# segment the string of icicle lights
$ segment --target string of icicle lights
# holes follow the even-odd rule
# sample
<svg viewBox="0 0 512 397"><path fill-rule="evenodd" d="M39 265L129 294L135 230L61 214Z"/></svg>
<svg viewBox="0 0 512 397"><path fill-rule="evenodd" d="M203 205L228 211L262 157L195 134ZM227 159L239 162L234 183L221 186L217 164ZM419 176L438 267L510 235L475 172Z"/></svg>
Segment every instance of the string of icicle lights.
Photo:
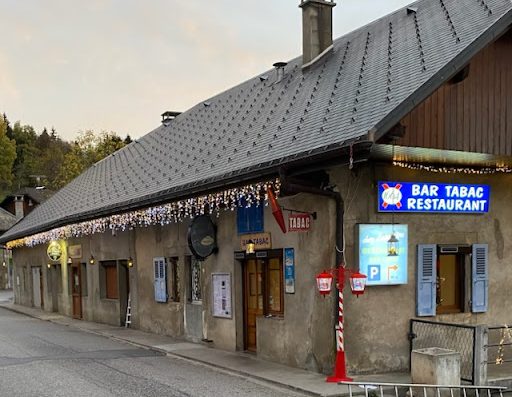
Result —
<svg viewBox="0 0 512 397"><path fill-rule="evenodd" d="M505 166L497 167L471 168L463 167L453 167L435 166L402 162L398 161L393 161L393 165L396 166L413 170L422 170L437 173L447 173L451 174L454 173L477 174L484 174L507 173L512 173L512 168L510 168Z"/></svg>
<svg viewBox="0 0 512 397"><path fill-rule="evenodd" d="M219 215L222 210L233 210L238 207L250 207L254 205L258 206L262 204L268 205L267 188L271 186L277 198L280 190L280 182L277 178L271 181L257 183L233 188L218 192L147 208L68 225L30 236L8 242L6 247L13 248L24 246L33 246L47 243L53 240L75 238L104 232L108 230L121 231L138 227L146 227L154 225L166 225L207 213Z"/></svg>

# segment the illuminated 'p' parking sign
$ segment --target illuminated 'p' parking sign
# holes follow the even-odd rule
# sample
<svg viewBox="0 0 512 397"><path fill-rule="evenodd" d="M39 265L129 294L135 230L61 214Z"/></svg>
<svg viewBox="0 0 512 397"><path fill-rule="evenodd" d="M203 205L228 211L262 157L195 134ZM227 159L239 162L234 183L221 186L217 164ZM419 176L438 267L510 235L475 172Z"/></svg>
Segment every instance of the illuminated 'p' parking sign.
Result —
<svg viewBox="0 0 512 397"><path fill-rule="evenodd" d="M409 182L378 182L378 208L379 212L420 212L453 213L485 213L489 212L490 190L489 185L452 184L436 183Z"/></svg>

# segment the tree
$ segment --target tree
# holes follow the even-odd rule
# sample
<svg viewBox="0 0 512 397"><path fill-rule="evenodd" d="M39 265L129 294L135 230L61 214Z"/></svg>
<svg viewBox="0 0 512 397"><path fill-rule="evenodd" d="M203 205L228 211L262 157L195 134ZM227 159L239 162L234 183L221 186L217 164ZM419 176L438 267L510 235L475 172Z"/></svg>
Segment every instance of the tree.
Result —
<svg viewBox="0 0 512 397"><path fill-rule="evenodd" d="M71 146L71 150L65 154L63 163L55 183L59 187L64 186L91 166L105 157L113 153L126 145L124 141L114 132L108 133L104 132L97 137L93 131L89 130L81 133L77 139Z"/></svg>
<svg viewBox="0 0 512 397"><path fill-rule="evenodd" d="M0 118L0 198L2 198L9 190L12 184L14 176L12 171L14 162L16 158L16 144L14 140L10 139L7 135L7 128L6 117L4 118Z"/></svg>
<svg viewBox="0 0 512 397"><path fill-rule="evenodd" d="M14 139L16 143L16 161L15 159L13 170L15 178L15 188L18 188L26 186L31 186L33 183L31 175L39 173L38 166L40 151L36 144L37 139L37 135L33 127L29 125L22 125L19 121L14 124L12 131L12 139Z"/></svg>
<svg viewBox="0 0 512 397"><path fill-rule="evenodd" d="M37 175L42 175L46 176L42 180L45 186L54 190L59 188L58 179L59 173L64 161L65 156L71 149L71 145L60 138L53 127L50 134L48 134L46 127L41 134L37 137L36 146L40 149L40 154L37 167L39 171Z"/></svg>

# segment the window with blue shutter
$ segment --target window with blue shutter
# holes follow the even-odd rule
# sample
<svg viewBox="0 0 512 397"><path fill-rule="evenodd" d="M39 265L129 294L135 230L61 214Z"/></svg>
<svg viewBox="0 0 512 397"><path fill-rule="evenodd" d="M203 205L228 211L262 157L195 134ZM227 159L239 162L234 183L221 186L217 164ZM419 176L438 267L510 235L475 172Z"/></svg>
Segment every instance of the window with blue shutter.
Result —
<svg viewBox="0 0 512 397"><path fill-rule="evenodd" d="M486 312L488 307L488 244L474 244L472 247L472 299L471 297L472 305L472 312L478 313L481 312Z"/></svg>
<svg viewBox="0 0 512 397"><path fill-rule="evenodd" d="M417 316L434 316L436 313L436 280L437 276L436 271L437 245L418 245L417 274L417 287L416 312Z"/></svg>
<svg viewBox="0 0 512 397"><path fill-rule="evenodd" d="M158 257L153 259L154 269L154 286L155 302L167 302L167 288L166 261L164 257Z"/></svg>
<svg viewBox="0 0 512 397"><path fill-rule="evenodd" d="M245 202L243 199L241 202L242 206L237 207L237 222L238 234L253 233L264 232L263 216L264 217L264 204L256 205L254 202L251 207L245 207Z"/></svg>

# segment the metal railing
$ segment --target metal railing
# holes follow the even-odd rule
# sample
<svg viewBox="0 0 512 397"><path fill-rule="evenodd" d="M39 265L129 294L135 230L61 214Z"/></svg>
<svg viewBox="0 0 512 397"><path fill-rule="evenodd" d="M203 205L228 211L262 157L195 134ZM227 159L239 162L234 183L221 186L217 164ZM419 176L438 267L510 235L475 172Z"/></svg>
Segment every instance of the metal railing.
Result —
<svg viewBox="0 0 512 397"><path fill-rule="evenodd" d="M452 350L460 353L461 359L461 379L474 384L479 377L477 373L481 370L481 364L476 360L479 355L477 352L477 326L462 324L448 323L417 319L411 319L409 336L410 342L410 351L420 349L435 347Z"/></svg>
<svg viewBox="0 0 512 397"><path fill-rule="evenodd" d="M492 386L447 385L411 384L387 383L363 382L340 382L337 384L349 386L349 397L362 394L362 390L353 391L353 386L364 389L364 393L365 397L383 397L393 395L396 397L402 397L405 395L409 397L427 397L431 396L438 397L448 396L453 397L457 396L466 397L490 397L498 394L502 397L506 387Z"/></svg>

